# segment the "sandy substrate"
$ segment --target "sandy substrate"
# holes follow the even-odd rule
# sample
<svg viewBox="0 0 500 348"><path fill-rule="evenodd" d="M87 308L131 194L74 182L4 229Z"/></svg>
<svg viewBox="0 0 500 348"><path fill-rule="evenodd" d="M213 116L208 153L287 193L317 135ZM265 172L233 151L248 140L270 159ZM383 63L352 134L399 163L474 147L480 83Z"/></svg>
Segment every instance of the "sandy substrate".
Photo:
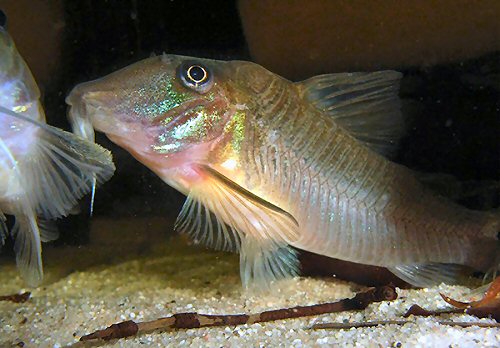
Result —
<svg viewBox="0 0 500 348"><path fill-rule="evenodd" d="M270 346L299 347L304 346L387 347L500 347L500 329L471 327L461 328L437 324L438 320L479 321L474 317L467 315L446 315L439 318L424 318L410 317L408 324L344 330L309 330L311 324L326 322L357 322L375 320L403 319L402 315L414 302L427 309L443 309L448 307L440 298L439 291L455 298L464 298L470 292L468 287L443 285L434 288L419 290L398 290L399 297L396 301L372 304L366 310L234 327L210 328L156 332L116 341L81 344L77 340L83 335L124 320L145 321L182 312L196 312L210 314L229 314L258 312L265 310L334 301L351 296L362 288L354 284L332 279L299 278L275 284L271 292L260 294L242 292L238 275L238 259L233 255L208 251L199 247L188 246L179 238L167 240L158 238L160 228L150 228L148 233L136 236L142 243L134 243L134 239L104 238L109 231L98 235L89 246L78 248L45 248L46 284L38 289L25 288L11 261L1 260L0 295L32 290L32 297L25 303L0 302L0 347L14 346L23 342L25 347L103 346L124 347L202 346L213 347ZM106 224L95 223L92 235L105 229ZM128 222L122 222L124 228L132 228ZM154 243L145 244L149 237ZM105 241L114 239L114 245Z"/></svg>

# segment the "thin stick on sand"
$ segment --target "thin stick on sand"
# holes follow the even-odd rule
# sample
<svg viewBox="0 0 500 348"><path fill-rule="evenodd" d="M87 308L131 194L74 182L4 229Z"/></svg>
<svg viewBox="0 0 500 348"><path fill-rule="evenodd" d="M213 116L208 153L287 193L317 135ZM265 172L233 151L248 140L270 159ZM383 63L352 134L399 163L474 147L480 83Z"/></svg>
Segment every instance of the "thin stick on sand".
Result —
<svg viewBox="0 0 500 348"><path fill-rule="evenodd" d="M382 325L404 325L410 323L415 323L414 321L404 320L388 320L386 321L355 322L351 323L325 323L315 324L310 328L314 330L323 329L327 329L348 330L353 328L357 328L374 327ZM436 322L441 325L456 326L466 328L475 326L483 328L500 328L500 323L473 322L465 322L443 321Z"/></svg>
<svg viewBox="0 0 500 348"><path fill-rule="evenodd" d="M137 323L133 321L127 321L114 324L105 329L96 331L80 338L80 341L86 341L98 339L108 340L133 336L139 334L161 329L187 329L204 327L225 326L232 326L272 321L293 318L304 317L344 311L365 309L370 303L385 301L391 301L397 298L396 289L392 286L381 286L383 287L371 288L363 292L357 293L353 298L341 300L337 302L272 310L254 314L218 315L211 315L199 314L195 312L189 313L180 313L167 317L151 321Z"/></svg>

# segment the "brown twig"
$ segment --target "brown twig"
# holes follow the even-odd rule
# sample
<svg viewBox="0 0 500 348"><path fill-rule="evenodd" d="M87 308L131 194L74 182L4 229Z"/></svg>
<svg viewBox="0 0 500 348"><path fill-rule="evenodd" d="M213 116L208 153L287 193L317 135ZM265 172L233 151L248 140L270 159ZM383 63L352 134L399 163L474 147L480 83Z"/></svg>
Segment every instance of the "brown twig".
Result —
<svg viewBox="0 0 500 348"><path fill-rule="evenodd" d="M30 298L31 294L30 292L25 292L21 294L15 294L3 296L0 296L0 301L8 301L16 303L23 303L27 301Z"/></svg>
<svg viewBox="0 0 500 348"><path fill-rule="evenodd" d="M480 318L484 318L486 317L495 319L496 321L500 321L500 277L497 277L490 285L481 300L469 302L463 302L455 300L447 296L440 294L444 301L453 306L460 309L464 310L468 314L476 316Z"/></svg>
<svg viewBox="0 0 500 348"><path fill-rule="evenodd" d="M398 320L388 320L386 321L375 321L365 322L343 323L333 323L335 322L314 324L310 329L316 330L319 329L347 329L356 328L373 327L381 325L388 325L392 324L399 325L404 325L410 321Z"/></svg>
<svg viewBox="0 0 500 348"><path fill-rule="evenodd" d="M353 298L341 300L337 302L272 310L254 314L218 315L209 315L194 313L180 313L167 317L147 322L141 322L127 321L114 324L103 330L99 330L87 335L81 337L79 341L85 341L97 339L102 339L107 340L132 336L142 333L160 329L184 329L219 326L231 326L273 321L277 320L310 316L343 311L364 309L373 302L390 301L397 299L397 294L393 286L381 286L383 287L371 288L366 291L358 293Z"/></svg>
<svg viewBox="0 0 500 348"><path fill-rule="evenodd" d="M420 316L438 316L442 314L451 314L462 313L465 311L461 309L455 309L440 311L433 311L427 310L423 308L416 304L413 304L408 310L408 311L402 316L406 318L411 315Z"/></svg>
<svg viewBox="0 0 500 348"><path fill-rule="evenodd" d="M389 320L385 321L375 321L365 322L343 323L326 323L314 324L310 329L330 329L347 330L352 328L356 328L373 327L381 325L403 325L409 323L415 323L414 321L400 320ZM471 322L464 322L442 321L437 321L441 325L456 326L465 327L469 327L476 326L484 328L500 328L500 323Z"/></svg>

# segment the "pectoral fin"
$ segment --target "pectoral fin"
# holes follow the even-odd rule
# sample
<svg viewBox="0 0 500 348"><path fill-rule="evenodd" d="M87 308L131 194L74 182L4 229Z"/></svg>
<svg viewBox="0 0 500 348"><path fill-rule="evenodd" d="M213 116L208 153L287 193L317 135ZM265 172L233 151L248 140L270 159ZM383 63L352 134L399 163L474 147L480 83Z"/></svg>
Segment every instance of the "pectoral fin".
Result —
<svg viewBox="0 0 500 348"><path fill-rule="evenodd" d="M175 229L180 232L189 234L196 243L201 243L217 250L239 252L241 244L240 235L233 228L222 221L213 213L208 208L204 201L197 199L194 191L188 196L178 217L175 225Z"/></svg>
<svg viewBox="0 0 500 348"><path fill-rule="evenodd" d="M246 288L251 284L265 285L274 280L298 274L298 262L295 252L288 244L298 239L299 235L298 224L293 216L279 207L255 195L223 175L208 166L198 166L199 173L206 178L203 183L192 188L176 224L176 229L189 234L194 238L210 246L214 246L218 248L235 250L240 252L240 271L243 283Z"/></svg>

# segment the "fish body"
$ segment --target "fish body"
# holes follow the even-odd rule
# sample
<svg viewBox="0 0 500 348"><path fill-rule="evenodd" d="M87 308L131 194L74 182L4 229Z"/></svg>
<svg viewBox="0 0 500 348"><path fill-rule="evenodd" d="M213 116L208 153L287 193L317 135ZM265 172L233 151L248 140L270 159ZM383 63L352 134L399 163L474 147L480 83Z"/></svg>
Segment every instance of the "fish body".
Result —
<svg viewBox="0 0 500 348"><path fill-rule="evenodd" d="M404 127L398 96L400 74L394 71L321 75L299 83L290 82L253 63L237 61L225 62L168 55L143 60L101 79L78 85L67 98L73 122L102 132L152 170L168 184L185 194L187 198L175 227L214 248L240 251L240 273L244 285L268 283L272 280L298 274L298 261L293 247L348 261L385 267L411 284L423 286L442 281L454 281L464 266L485 271L497 265L499 220L494 214L469 210L434 194L424 187L411 170L389 160Z"/></svg>
<svg viewBox="0 0 500 348"><path fill-rule="evenodd" d="M18 52L12 39L4 28L0 26L0 247L10 234L14 239L17 265L26 282L33 287L39 285L43 278L43 271L41 253L41 242L57 239L58 233L49 220L67 215L81 197L91 189L94 177L101 182L110 178L114 171L114 167L110 152L77 136L46 124L44 112L39 99L40 93L36 83L28 67ZM15 216L15 224L10 231L5 227L5 214Z"/></svg>

